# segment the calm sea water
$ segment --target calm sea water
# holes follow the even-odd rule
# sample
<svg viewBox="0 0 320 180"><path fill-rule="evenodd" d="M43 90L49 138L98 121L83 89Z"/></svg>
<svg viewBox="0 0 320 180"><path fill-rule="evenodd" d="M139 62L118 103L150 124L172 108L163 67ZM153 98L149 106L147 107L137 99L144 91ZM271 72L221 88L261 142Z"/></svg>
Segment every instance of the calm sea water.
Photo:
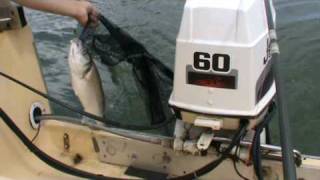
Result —
<svg viewBox="0 0 320 180"><path fill-rule="evenodd" d="M320 137L320 97L318 97L320 90L319 76L320 62L320 0L276 0L275 4L277 12L278 33L280 41L282 70L285 75L286 82L284 86L286 91L292 134L292 138L296 148L307 154L320 155L320 141L312 141ZM181 0L95 0L94 2L103 14L107 16L144 44L150 52L163 61L167 65L172 67L174 62L175 39L178 32L183 8L185 1ZM67 60L70 39L75 38L75 31L78 27L77 22L70 18L42 13L37 11L27 10L27 16L33 30L45 78L51 95L75 107L81 107L71 88ZM145 106L130 76L130 69L126 63L116 68L108 68L98 62L98 67L101 74L107 101L106 114L116 120L139 124L145 123L148 116L145 112ZM277 118L272 123L273 138L278 144L278 138ZM61 114L71 114L57 106L53 105L54 111Z"/></svg>

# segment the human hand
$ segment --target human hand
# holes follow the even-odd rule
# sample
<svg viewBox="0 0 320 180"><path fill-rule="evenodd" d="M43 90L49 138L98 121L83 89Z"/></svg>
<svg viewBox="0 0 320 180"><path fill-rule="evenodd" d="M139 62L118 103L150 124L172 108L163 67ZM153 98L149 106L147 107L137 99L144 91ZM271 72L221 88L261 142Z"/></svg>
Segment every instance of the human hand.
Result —
<svg viewBox="0 0 320 180"><path fill-rule="evenodd" d="M95 7L89 2L84 0L79 0L81 1L75 1L75 12L73 17L77 20L78 20L80 24L84 26L88 23L89 19L90 19L92 27L93 26L97 26L99 21L98 18L99 14Z"/></svg>

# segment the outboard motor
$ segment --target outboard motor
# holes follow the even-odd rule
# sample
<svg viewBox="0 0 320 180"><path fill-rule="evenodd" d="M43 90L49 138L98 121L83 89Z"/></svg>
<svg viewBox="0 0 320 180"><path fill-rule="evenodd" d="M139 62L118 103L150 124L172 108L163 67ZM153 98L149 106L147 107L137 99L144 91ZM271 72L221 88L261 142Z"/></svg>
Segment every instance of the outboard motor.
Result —
<svg viewBox="0 0 320 180"><path fill-rule="evenodd" d="M187 0L185 7L179 34L177 40L175 67L174 88L169 101L170 106L174 109L175 113L179 117L185 122L202 127L208 127L214 130L227 129L237 129L241 118L250 120L251 127L257 123L264 115L268 106L273 99L276 93L274 80L271 70L270 40L265 5L263 0L233 0L229 1L223 0Z"/></svg>

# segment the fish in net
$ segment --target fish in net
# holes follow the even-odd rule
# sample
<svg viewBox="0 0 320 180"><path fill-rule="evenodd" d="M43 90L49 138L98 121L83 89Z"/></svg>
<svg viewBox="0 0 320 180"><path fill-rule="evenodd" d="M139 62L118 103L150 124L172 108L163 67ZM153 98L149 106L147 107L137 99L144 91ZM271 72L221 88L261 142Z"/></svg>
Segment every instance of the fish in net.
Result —
<svg viewBox="0 0 320 180"><path fill-rule="evenodd" d="M150 116L150 121L151 125L163 123L174 116L168 105L168 100L172 91L173 77L173 73L171 69L165 65L158 59L148 52L145 47L126 32L104 17L100 16L101 24L106 28L98 32L86 26L79 38L85 39L87 47L100 59L103 64L111 68L118 66L126 62L131 68L131 74L134 78L136 83L135 83L147 108L148 113Z"/></svg>

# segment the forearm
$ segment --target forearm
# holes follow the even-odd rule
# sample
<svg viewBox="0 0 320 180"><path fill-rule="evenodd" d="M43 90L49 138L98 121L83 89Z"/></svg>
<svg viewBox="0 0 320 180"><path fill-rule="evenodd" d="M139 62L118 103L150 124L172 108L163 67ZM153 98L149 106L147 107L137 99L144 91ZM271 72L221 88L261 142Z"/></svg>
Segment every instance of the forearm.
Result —
<svg viewBox="0 0 320 180"><path fill-rule="evenodd" d="M23 5L23 6L38 10L49 12L62 15L68 16L75 17L78 15L76 3L79 3L79 1L71 0L13 0L19 4Z"/></svg>
<svg viewBox="0 0 320 180"><path fill-rule="evenodd" d="M92 20L93 24L97 25L98 19L98 13L94 6L89 2L88 1L70 0L12 0L24 6L34 9L53 13L72 17L78 20L82 25L86 25L88 21L89 17Z"/></svg>

